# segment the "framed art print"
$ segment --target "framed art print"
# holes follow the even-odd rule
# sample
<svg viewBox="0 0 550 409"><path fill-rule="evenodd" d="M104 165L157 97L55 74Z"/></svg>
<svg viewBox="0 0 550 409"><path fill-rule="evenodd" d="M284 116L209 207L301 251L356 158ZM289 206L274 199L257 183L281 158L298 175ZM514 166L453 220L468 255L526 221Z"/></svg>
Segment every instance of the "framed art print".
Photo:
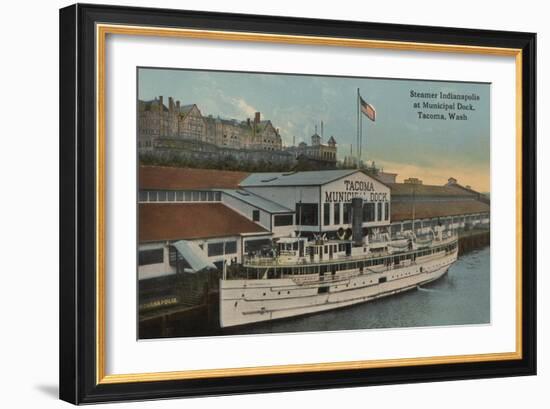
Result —
<svg viewBox="0 0 550 409"><path fill-rule="evenodd" d="M60 155L61 161L60 398L79 403L309 389L535 374L536 341L535 190L535 34L138 8L76 5L60 10Z"/></svg>

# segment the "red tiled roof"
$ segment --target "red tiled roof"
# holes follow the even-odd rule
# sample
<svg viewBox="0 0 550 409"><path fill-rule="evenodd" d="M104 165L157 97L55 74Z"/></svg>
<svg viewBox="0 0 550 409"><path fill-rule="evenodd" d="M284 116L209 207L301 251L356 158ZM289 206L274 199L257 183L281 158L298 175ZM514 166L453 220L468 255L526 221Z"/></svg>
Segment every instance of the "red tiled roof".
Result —
<svg viewBox="0 0 550 409"><path fill-rule="evenodd" d="M139 171L139 185L140 189L171 189L175 190L182 189L210 189L214 188L223 189L233 189L238 188L239 182L250 174L246 172L232 171L209 169L181 168L173 167L151 166L140 166Z"/></svg>
<svg viewBox="0 0 550 409"><path fill-rule="evenodd" d="M490 212L490 205L476 200L465 200L461 201L429 202L416 202L415 207L415 219L453 216L458 215L478 213L486 213ZM411 220L413 211L413 202L395 202L391 204L391 221Z"/></svg>
<svg viewBox="0 0 550 409"><path fill-rule="evenodd" d="M476 196L475 192L470 192L448 186L442 186L418 184L396 183L389 183L388 186L390 187L392 196L412 196L414 190L414 195L418 197L423 196Z"/></svg>
<svg viewBox="0 0 550 409"><path fill-rule="evenodd" d="M242 233L266 233L265 229L220 203L140 203L139 208L139 241L141 242L222 237L238 235Z"/></svg>

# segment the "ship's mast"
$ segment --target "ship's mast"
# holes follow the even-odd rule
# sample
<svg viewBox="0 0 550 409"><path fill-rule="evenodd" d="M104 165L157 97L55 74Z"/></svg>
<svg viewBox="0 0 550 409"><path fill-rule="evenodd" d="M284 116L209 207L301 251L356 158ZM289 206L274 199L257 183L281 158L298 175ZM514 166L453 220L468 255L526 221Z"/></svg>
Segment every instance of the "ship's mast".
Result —
<svg viewBox="0 0 550 409"><path fill-rule="evenodd" d="M414 235L416 236L415 225L415 200L416 186L414 183L412 186L413 199L412 197L413 204L412 202L412 230Z"/></svg>

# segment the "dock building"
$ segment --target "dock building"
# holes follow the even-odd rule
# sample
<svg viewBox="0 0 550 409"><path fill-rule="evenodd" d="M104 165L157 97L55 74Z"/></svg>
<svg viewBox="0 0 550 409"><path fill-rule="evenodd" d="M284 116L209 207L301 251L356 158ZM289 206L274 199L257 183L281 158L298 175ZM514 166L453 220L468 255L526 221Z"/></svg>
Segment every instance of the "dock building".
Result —
<svg viewBox="0 0 550 409"><path fill-rule="evenodd" d="M374 237L382 233L398 234L407 230L421 232L437 225L451 229L468 229L489 225L490 202L487 197L453 180L443 186L426 185L417 181L410 183L385 182L360 170L335 170L277 173L252 173L216 170L142 166L139 175L139 260L138 273L140 280L176 274L176 258L191 260L185 264L192 271L207 266L221 270L227 265L240 262L244 255L270 250L272 242L289 235L350 239L352 228L352 198L363 198L361 225L364 234Z"/></svg>

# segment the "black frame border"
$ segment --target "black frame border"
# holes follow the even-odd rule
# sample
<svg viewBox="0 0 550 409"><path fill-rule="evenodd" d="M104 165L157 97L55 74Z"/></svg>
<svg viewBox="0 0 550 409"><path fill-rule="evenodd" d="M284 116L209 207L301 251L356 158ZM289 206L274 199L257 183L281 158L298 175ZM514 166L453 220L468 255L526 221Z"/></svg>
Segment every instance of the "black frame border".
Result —
<svg viewBox="0 0 550 409"><path fill-rule="evenodd" d="M530 33L373 23L160 9L77 4L60 10L60 148L60 333L60 398L73 404L182 397L304 390L420 382L530 375L536 375L536 77L536 34ZM96 384L96 194L95 23L104 23L297 35L306 35L377 40L513 48L522 50L522 249L522 359L514 360L330 371L275 375L260 375L169 381Z"/></svg>

